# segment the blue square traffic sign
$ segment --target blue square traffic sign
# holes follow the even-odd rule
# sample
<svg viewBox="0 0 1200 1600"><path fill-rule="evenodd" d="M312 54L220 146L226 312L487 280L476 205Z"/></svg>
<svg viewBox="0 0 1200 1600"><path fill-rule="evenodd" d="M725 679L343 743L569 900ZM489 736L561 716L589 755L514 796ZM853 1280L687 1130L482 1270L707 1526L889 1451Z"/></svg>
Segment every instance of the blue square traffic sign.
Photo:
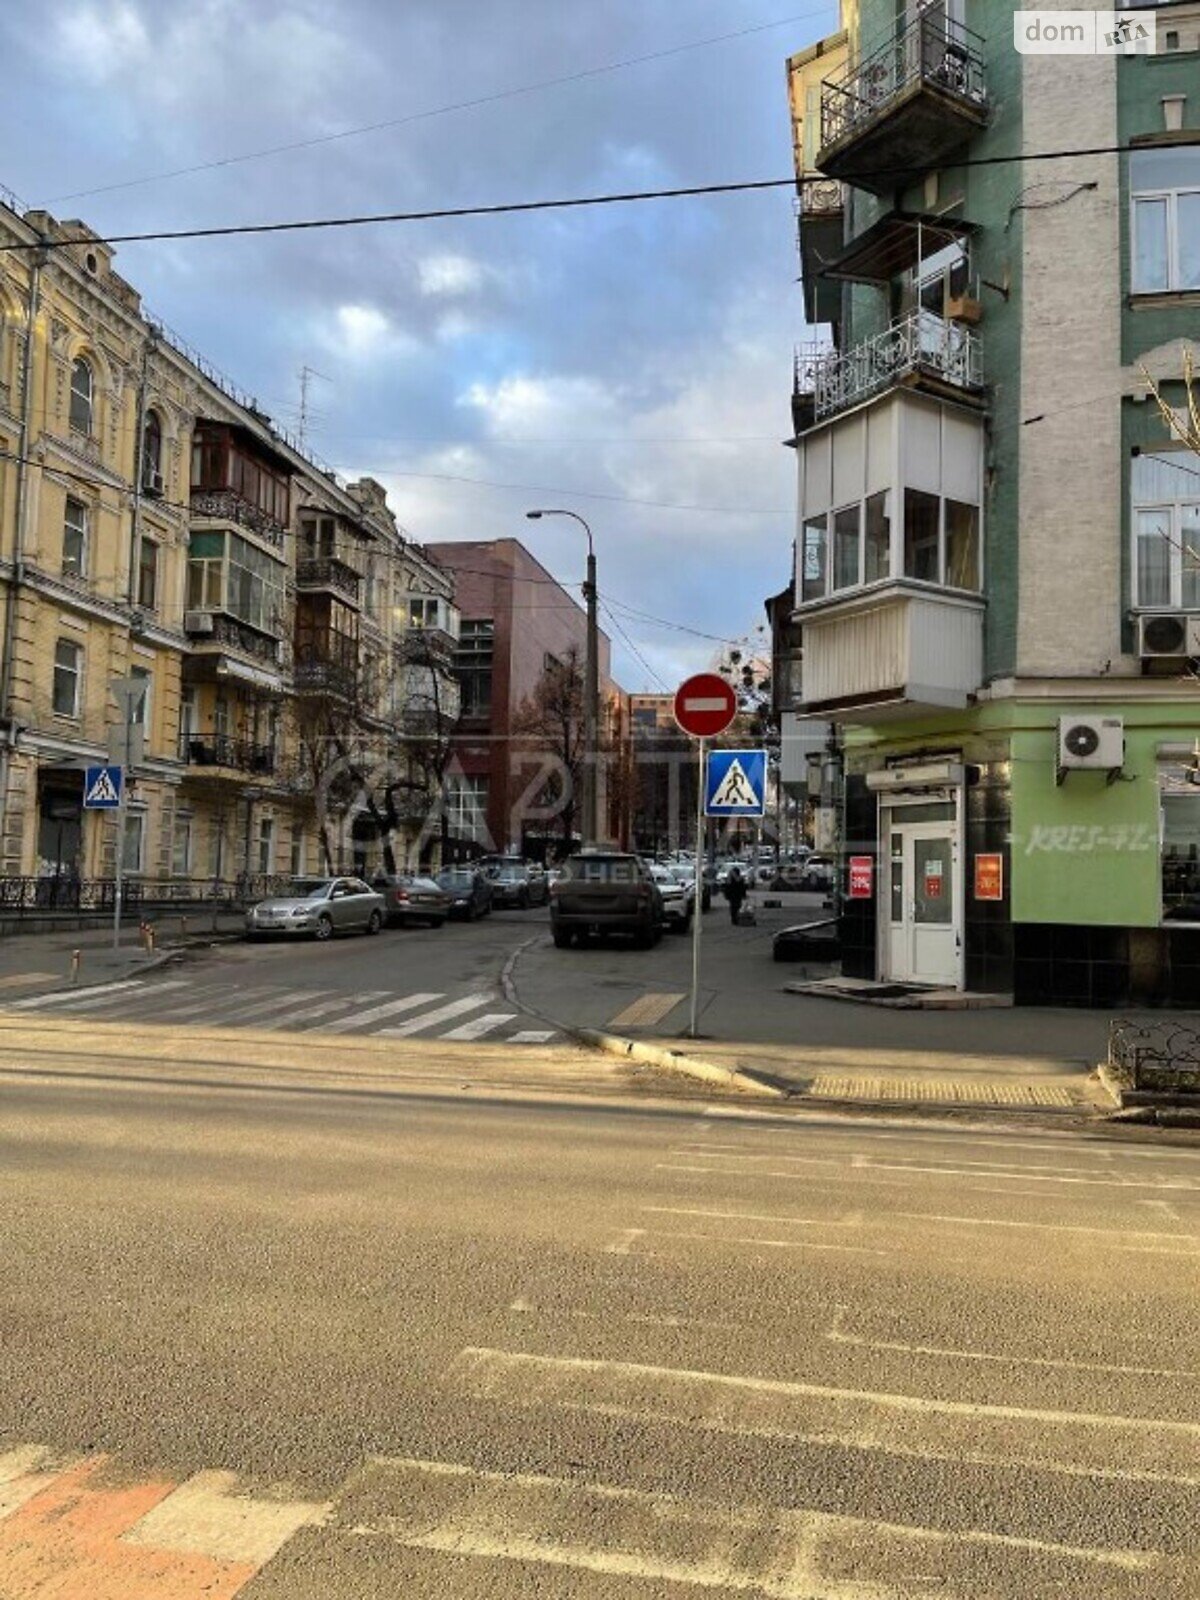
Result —
<svg viewBox="0 0 1200 1600"><path fill-rule="evenodd" d="M85 775L83 807L89 809L117 809L120 805L124 771L120 765L87 766Z"/></svg>
<svg viewBox="0 0 1200 1600"><path fill-rule="evenodd" d="M718 817L761 816L765 814L767 763L765 749L735 750L715 749L708 754L705 784L705 815Z"/></svg>

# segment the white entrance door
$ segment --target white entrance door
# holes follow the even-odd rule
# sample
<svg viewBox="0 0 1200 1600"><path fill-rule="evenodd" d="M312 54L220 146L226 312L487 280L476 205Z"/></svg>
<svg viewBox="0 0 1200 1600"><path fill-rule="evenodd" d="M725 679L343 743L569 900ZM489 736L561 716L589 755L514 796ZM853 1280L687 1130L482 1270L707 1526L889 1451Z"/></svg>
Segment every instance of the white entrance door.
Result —
<svg viewBox="0 0 1200 1600"><path fill-rule="evenodd" d="M957 987L961 976L961 942L958 920L960 866L956 825L944 822L908 823L894 821L889 833L889 920L887 938L888 976L895 980Z"/></svg>

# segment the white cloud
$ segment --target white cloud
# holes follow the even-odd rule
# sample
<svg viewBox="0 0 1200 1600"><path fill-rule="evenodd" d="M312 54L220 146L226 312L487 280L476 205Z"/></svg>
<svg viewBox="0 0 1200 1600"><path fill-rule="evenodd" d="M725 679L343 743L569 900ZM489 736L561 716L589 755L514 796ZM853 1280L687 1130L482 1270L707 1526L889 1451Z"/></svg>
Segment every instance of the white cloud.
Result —
<svg viewBox="0 0 1200 1600"><path fill-rule="evenodd" d="M615 431L622 422L619 396L595 378L572 375L529 376L515 372L490 385L482 382L473 383L459 398L460 405L482 412L489 435L499 440L546 437L559 435L582 436Z"/></svg>
<svg viewBox="0 0 1200 1600"><path fill-rule="evenodd" d="M104 5L86 3L71 8L60 16L55 30L58 47L65 59L64 64L94 82L101 82L124 71L147 55L149 42L147 30L135 6L127 3Z"/></svg>
<svg viewBox="0 0 1200 1600"><path fill-rule="evenodd" d="M334 346L352 358L360 359L378 354L393 338L391 325L386 315L377 308L367 305L347 304L338 307L335 318L335 325L327 337Z"/></svg>
<svg viewBox="0 0 1200 1600"><path fill-rule="evenodd" d="M445 253L423 258L417 264L419 290L425 296L446 296L470 294L479 290L485 281L485 272L480 263L465 255Z"/></svg>

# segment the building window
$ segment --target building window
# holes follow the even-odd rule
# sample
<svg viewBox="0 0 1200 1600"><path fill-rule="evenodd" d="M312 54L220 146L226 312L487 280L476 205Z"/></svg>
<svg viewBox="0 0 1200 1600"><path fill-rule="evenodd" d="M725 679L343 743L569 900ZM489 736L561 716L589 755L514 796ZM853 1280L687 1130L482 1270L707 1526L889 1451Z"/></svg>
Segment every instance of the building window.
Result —
<svg viewBox="0 0 1200 1600"><path fill-rule="evenodd" d="M188 815L177 815L175 820L172 843L172 875L178 878L187 878L191 875L192 853L192 818Z"/></svg>
<svg viewBox="0 0 1200 1600"><path fill-rule="evenodd" d="M187 606L191 609L208 610L219 609L263 632L278 633L282 606L282 569L280 563L237 534L208 530L192 533L189 547Z"/></svg>
<svg viewBox="0 0 1200 1600"><path fill-rule="evenodd" d="M295 877L300 877L304 875L306 870L306 840L302 831L296 830L292 835L290 850L290 876Z"/></svg>
<svg viewBox="0 0 1200 1600"><path fill-rule="evenodd" d="M86 435L92 434L94 399L94 376L90 364L81 356L73 362L70 385L69 420L71 430Z"/></svg>
<svg viewBox="0 0 1200 1600"><path fill-rule="evenodd" d="M459 775L447 780L445 797L449 831L459 839L467 839L477 842L487 842L486 816L489 793L489 781L487 777L471 777Z"/></svg>
<svg viewBox="0 0 1200 1600"><path fill-rule="evenodd" d="M1132 194L1132 239L1133 289L1135 293L1178 292L1200 289L1200 149L1192 145L1136 152L1130 156L1130 186Z"/></svg>
<svg viewBox="0 0 1200 1600"><path fill-rule="evenodd" d="M1159 764L1161 853L1163 914L1165 920L1200 924L1200 743L1191 755Z"/></svg>
<svg viewBox="0 0 1200 1600"><path fill-rule="evenodd" d="M805 520L803 531L803 545L801 595L802 601L819 599L826 594L828 587L828 556L827 517L823 515Z"/></svg>
<svg viewBox="0 0 1200 1600"><path fill-rule="evenodd" d="M490 717L494 652L494 623L490 620L476 620L462 622L458 645L454 658L454 665L461 689L461 713L462 717L485 718Z"/></svg>
<svg viewBox="0 0 1200 1600"><path fill-rule="evenodd" d="M146 818L144 811L132 810L126 813L121 858L124 873L139 874L144 871L145 827Z"/></svg>
<svg viewBox="0 0 1200 1600"><path fill-rule="evenodd" d="M148 731L151 724L151 714L152 675L149 669L134 666L130 672L130 678L141 691L131 700L131 725L139 726Z"/></svg>
<svg viewBox="0 0 1200 1600"><path fill-rule="evenodd" d="M904 554L904 573L907 577L934 583L939 582L939 496L912 489L905 489Z"/></svg>
<svg viewBox="0 0 1200 1600"><path fill-rule="evenodd" d="M65 503L62 557L62 575L77 578L85 576L87 569L89 517L88 508L84 503L72 497L68 497Z"/></svg>
<svg viewBox="0 0 1200 1600"><path fill-rule="evenodd" d="M870 496L865 503L864 583L871 583L887 578L890 570L890 495L886 490Z"/></svg>
<svg viewBox="0 0 1200 1600"><path fill-rule="evenodd" d="M142 487L156 493L162 493L162 424L156 412L150 411L145 418L142 443Z"/></svg>
<svg viewBox="0 0 1200 1600"><path fill-rule="evenodd" d="M275 822L273 818L265 817L260 820L258 834L258 851L257 872L263 876L270 876L274 871Z"/></svg>
<svg viewBox="0 0 1200 1600"><path fill-rule="evenodd" d="M980 565L979 510L977 506L947 499L944 503L945 545L944 582L951 587L967 590L978 590L981 585Z"/></svg>
<svg viewBox="0 0 1200 1600"><path fill-rule="evenodd" d="M1186 452L1168 452L1160 454L1142 454L1133 459L1131 477L1133 540L1133 603L1140 607L1177 607L1200 611L1200 482Z"/></svg>
<svg viewBox="0 0 1200 1600"><path fill-rule="evenodd" d="M139 543L139 557L137 591L137 605L143 609L152 611L156 608L159 552L159 545L152 539L142 536Z"/></svg>
<svg viewBox="0 0 1200 1600"><path fill-rule="evenodd" d="M79 715L83 657L82 647L68 639L58 639L55 651L53 682L53 710L56 715L76 719Z"/></svg>
<svg viewBox="0 0 1200 1600"><path fill-rule="evenodd" d="M861 549L861 507L857 504L834 512L833 520L833 589L838 590L857 585L860 581Z"/></svg>

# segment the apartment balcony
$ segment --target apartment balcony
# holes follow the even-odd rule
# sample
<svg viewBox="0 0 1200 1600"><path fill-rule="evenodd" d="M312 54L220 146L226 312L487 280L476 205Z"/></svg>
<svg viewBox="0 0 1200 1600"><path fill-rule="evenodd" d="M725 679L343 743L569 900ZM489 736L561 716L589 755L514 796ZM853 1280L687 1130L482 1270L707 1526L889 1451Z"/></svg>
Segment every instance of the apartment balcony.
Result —
<svg viewBox="0 0 1200 1600"><path fill-rule="evenodd" d="M282 523L232 489L193 489L190 499L190 510L192 521L209 521L235 525L279 549L283 547L286 531Z"/></svg>
<svg viewBox="0 0 1200 1600"><path fill-rule="evenodd" d="M356 698L359 687L359 676L356 664L316 650L297 648L293 671L293 680L296 693L302 696L324 696L349 701Z"/></svg>
<svg viewBox="0 0 1200 1600"><path fill-rule="evenodd" d="M837 596L805 610L803 620L802 714L840 723L872 722L937 710L962 708L983 683L983 598L942 592L925 585L895 579Z"/></svg>
<svg viewBox="0 0 1200 1600"><path fill-rule="evenodd" d="M922 172L939 166L987 122L989 112L981 37L932 8L901 27L884 45L822 86L820 147L816 164L823 173L880 195L904 187Z"/></svg>
<svg viewBox="0 0 1200 1600"><path fill-rule="evenodd" d="M983 387L982 347L979 335L967 327L920 308L844 353L817 346L802 347L796 354L793 407L798 432L894 387L913 387L939 396L979 402Z"/></svg>
<svg viewBox="0 0 1200 1600"><path fill-rule="evenodd" d="M824 268L837 257L843 246L845 211L845 187L841 182L818 175L804 175L796 205L797 241L806 320L810 323L835 322L841 319L841 285L827 281L822 275Z"/></svg>
<svg viewBox="0 0 1200 1600"><path fill-rule="evenodd" d="M357 608L360 604L362 579L360 573L339 557L302 558L298 563L296 573L296 588L299 593L329 593Z"/></svg>
<svg viewBox="0 0 1200 1600"><path fill-rule="evenodd" d="M180 737L180 757L190 769L203 767L206 775L217 777L273 776L276 770L276 752L273 746L262 745L221 734L201 734L189 733Z"/></svg>

